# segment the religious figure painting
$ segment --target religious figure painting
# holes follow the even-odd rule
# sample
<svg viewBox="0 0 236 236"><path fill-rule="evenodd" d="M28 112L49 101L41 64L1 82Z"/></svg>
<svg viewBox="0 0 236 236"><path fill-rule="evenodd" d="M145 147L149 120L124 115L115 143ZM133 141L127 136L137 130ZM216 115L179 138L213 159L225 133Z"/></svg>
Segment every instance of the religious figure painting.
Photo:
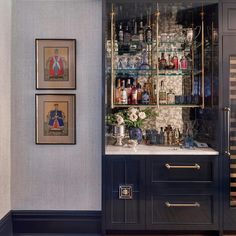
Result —
<svg viewBox="0 0 236 236"><path fill-rule="evenodd" d="M36 39L36 89L76 89L76 39Z"/></svg>
<svg viewBox="0 0 236 236"><path fill-rule="evenodd" d="M75 94L36 94L36 144L75 144Z"/></svg>

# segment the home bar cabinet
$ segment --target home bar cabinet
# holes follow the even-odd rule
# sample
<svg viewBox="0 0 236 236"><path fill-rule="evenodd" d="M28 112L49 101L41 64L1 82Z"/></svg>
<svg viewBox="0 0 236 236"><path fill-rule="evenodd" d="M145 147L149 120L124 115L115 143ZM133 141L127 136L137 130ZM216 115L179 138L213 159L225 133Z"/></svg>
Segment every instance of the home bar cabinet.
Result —
<svg viewBox="0 0 236 236"><path fill-rule="evenodd" d="M173 234L221 235L236 232L236 112L234 108L236 101L236 3L228 1L206 0L202 1L194 0L189 1L179 0L103 0L103 131L102 186L103 234Z"/></svg>

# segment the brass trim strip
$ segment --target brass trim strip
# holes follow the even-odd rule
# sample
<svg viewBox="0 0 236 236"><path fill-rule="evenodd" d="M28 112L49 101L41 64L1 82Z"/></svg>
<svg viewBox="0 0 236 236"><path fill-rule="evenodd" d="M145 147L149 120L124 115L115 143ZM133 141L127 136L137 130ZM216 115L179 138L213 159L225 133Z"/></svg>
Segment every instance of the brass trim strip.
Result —
<svg viewBox="0 0 236 236"><path fill-rule="evenodd" d="M236 164L230 164L230 168L232 169L236 169Z"/></svg>
<svg viewBox="0 0 236 236"><path fill-rule="evenodd" d="M168 202L165 202L166 207L170 208L171 207L200 207L200 203L197 202L193 203L178 203L180 204L175 203L171 203L167 201Z"/></svg>
<svg viewBox="0 0 236 236"><path fill-rule="evenodd" d="M114 102L113 103L114 99L114 91L113 93L114 87L114 15L115 17L114 7L112 3L111 19L111 108L115 107L113 106Z"/></svg>
<svg viewBox="0 0 236 236"><path fill-rule="evenodd" d="M236 187L236 183L230 183L230 187Z"/></svg>
<svg viewBox="0 0 236 236"><path fill-rule="evenodd" d="M200 165L199 164L195 164L190 166L183 166L179 165L177 166L168 164L167 162L165 165L165 167L168 169L195 169L200 170Z"/></svg>
<svg viewBox="0 0 236 236"><path fill-rule="evenodd" d="M231 173L230 176L232 178L236 178L236 173Z"/></svg>
<svg viewBox="0 0 236 236"><path fill-rule="evenodd" d="M202 39L201 37L202 43L202 62L201 60L202 66L202 87L201 85L202 89L201 87L202 91L202 104L201 108L204 109L205 105L205 88L204 90L205 82L205 70L204 65L205 67L204 62L204 46L205 48L204 41L204 12L202 7L202 12L199 14L201 14L202 26Z"/></svg>

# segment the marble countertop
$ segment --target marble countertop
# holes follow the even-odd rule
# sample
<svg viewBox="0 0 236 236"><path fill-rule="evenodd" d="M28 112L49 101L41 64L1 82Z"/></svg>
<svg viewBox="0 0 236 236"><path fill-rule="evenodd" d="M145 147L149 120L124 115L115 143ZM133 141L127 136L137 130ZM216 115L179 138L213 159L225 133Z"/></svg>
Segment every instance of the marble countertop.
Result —
<svg viewBox="0 0 236 236"><path fill-rule="evenodd" d="M155 146L143 145L141 144L136 146L136 148L130 147L128 145L122 146L107 145L105 150L105 154L108 155L219 155L219 152L211 148L198 148L196 147L192 149L187 149L178 147L164 146Z"/></svg>

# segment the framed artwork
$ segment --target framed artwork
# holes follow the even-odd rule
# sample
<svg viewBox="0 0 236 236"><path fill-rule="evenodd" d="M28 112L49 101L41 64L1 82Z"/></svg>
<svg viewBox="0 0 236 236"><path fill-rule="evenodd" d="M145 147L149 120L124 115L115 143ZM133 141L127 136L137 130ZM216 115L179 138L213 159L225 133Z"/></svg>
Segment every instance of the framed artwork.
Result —
<svg viewBox="0 0 236 236"><path fill-rule="evenodd" d="M36 59L36 89L76 89L76 39L36 39L35 43L36 53L35 51Z"/></svg>
<svg viewBox="0 0 236 236"><path fill-rule="evenodd" d="M76 142L75 108L75 94L35 94L36 114L36 144L75 144Z"/></svg>

